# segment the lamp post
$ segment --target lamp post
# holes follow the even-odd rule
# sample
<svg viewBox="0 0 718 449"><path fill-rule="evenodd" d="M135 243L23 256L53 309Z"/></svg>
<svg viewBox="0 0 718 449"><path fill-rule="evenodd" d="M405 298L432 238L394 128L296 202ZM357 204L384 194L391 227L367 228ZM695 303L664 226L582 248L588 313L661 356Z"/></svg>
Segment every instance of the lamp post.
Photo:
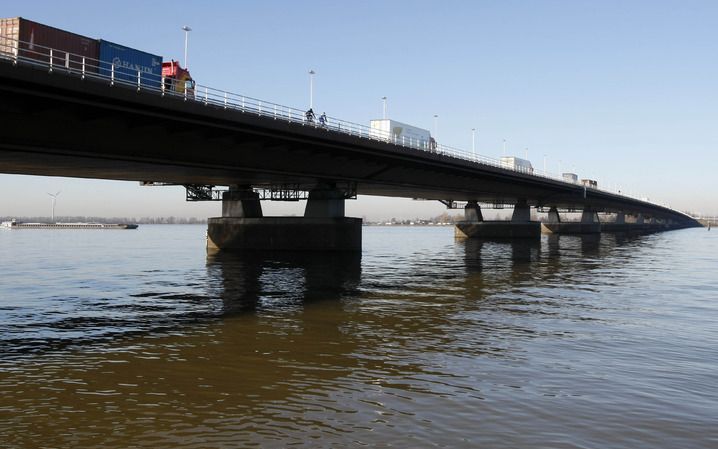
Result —
<svg viewBox="0 0 718 449"><path fill-rule="evenodd" d="M438 140L438 115L436 114L434 114L434 137L435 141Z"/></svg>
<svg viewBox="0 0 718 449"><path fill-rule="evenodd" d="M546 159L547 155L545 153L543 156L543 170L545 176L546 174Z"/></svg>
<svg viewBox="0 0 718 449"><path fill-rule="evenodd" d="M192 29L188 26L186 25L181 28L185 33L184 52L184 65L185 69L188 69L188 37L189 33Z"/></svg>
<svg viewBox="0 0 718 449"><path fill-rule="evenodd" d="M476 158L475 145L475 133L476 129L474 128L471 129L472 133L472 155L474 158L474 159Z"/></svg>
<svg viewBox="0 0 718 449"><path fill-rule="evenodd" d="M506 150L506 139L503 139L502 152L502 157L505 156Z"/></svg>
<svg viewBox="0 0 718 449"><path fill-rule="evenodd" d="M383 98L382 96L383 106L383 119L386 119L387 117L387 98L385 95Z"/></svg>
<svg viewBox="0 0 718 449"><path fill-rule="evenodd" d="M314 75L317 73L313 70L310 70L308 73L310 77L310 109L313 109L313 81Z"/></svg>

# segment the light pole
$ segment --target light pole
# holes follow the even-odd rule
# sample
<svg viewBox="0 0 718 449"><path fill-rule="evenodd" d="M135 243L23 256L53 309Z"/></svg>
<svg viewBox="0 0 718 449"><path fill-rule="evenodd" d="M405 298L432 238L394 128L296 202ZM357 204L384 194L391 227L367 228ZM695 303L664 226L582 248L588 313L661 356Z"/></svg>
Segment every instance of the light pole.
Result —
<svg viewBox="0 0 718 449"><path fill-rule="evenodd" d="M382 96L383 106L383 119L386 119L387 117L387 98L385 95L383 98Z"/></svg>
<svg viewBox="0 0 718 449"><path fill-rule="evenodd" d="M438 115L436 114L434 114L434 137L435 141L438 140Z"/></svg>
<svg viewBox="0 0 718 449"><path fill-rule="evenodd" d="M474 158L474 160L476 156L475 147L475 133L476 129L474 128L471 129L472 133L472 155Z"/></svg>
<svg viewBox="0 0 718 449"><path fill-rule="evenodd" d="M547 155L545 153L543 156L543 170L545 176L546 174L546 159Z"/></svg>
<svg viewBox="0 0 718 449"><path fill-rule="evenodd" d="M310 109L313 109L313 81L314 75L317 73L313 70L308 71L310 78Z"/></svg>
<svg viewBox="0 0 718 449"><path fill-rule="evenodd" d="M502 152L502 157L505 156L506 150L506 139L503 139Z"/></svg>
<svg viewBox="0 0 718 449"><path fill-rule="evenodd" d="M185 31L184 55L184 65L185 69L188 69L188 36L191 29L189 26L185 25L181 29Z"/></svg>
<svg viewBox="0 0 718 449"><path fill-rule="evenodd" d="M54 213L55 211L56 199L58 195L62 192L59 191L54 194L48 193L47 193L51 198L52 196L52 209L51 222L54 223L55 223Z"/></svg>

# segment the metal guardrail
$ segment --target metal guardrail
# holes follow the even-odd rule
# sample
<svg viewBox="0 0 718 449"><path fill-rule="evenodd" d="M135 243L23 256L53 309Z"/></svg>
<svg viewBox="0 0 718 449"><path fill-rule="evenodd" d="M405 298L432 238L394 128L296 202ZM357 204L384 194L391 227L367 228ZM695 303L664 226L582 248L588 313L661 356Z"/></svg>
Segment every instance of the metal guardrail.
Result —
<svg viewBox="0 0 718 449"><path fill-rule="evenodd" d="M397 139L394 134L327 115L326 120L308 119L304 110L267 101L203 85L195 85L193 89L183 85L179 91L174 80L145 71L83 56L6 37L0 37L0 59L8 60L15 64L38 66L51 72L107 81L112 86L120 86L134 89L138 92L146 92L182 98L186 101L200 102L209 107L216 107L270 118L304 126L310 126L331 132L354 136L365 139L390 143L399 146L433 153L542 178L548 179L592 190L602 191L664 207L670 207L629 193L584 185L574 182L568 182L561 176L546 171L530 170L520 167L513 167L500 160L443 144L431 143L425 140L406 138Z"/></svg>

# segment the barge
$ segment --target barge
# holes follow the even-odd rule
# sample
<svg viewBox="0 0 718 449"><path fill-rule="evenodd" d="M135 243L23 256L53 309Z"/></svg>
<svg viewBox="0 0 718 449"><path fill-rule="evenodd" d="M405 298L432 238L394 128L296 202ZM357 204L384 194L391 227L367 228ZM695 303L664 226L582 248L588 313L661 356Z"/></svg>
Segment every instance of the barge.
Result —
<svg viewBox="0 0 718 449"><path fill-rule="evenodd" d="M18 222L14 219L10 221L5 221L0 223L0 228L9 229L138 229L138 224L120 224L90 223L85 222L67 223L32 223Z"/></svg>

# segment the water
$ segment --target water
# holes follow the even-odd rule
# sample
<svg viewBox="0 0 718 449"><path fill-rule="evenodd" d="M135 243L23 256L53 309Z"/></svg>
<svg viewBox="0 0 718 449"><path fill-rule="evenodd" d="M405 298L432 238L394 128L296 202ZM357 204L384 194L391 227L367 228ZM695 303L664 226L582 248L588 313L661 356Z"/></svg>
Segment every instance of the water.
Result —
<svg viewBox="0 0 718 449"><path fill-rule="evenodd" d="M271 257L205 256L203 226L142 226L137 231L27 230L0 232L3 264L0 276L0 440L2 447L279 447L694 448L718 448L718 232L694 229L636 237L544 237L538 244L455 242L450 228L365 228L362 257Z"/></svg>

